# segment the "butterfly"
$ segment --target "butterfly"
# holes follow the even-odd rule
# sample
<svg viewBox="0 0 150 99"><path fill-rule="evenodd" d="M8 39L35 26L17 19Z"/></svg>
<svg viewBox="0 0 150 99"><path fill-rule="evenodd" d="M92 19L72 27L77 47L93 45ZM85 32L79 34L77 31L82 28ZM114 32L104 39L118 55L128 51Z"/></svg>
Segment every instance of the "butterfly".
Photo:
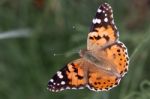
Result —
<svg viewBox="0 0 150 99"><path fill-rule="evenodd" d="M115 27L113 16L113 12L111 6L107 3L103 3L105 4L100 5L98 9L97 10L96 15L93 19L91 28L87 38L87 48L79 51L80 58L72 61L69 63L65 65L65 67L60 70L49 80L47 89L50 91L55 92L61 91L67 89L82 89L86 87L91 90L96 91L106 91L118 85L122 77L126 74L128 70L129 60L127 49L125 45L120 41L119 40L119 33L116 26Z"/></svg>

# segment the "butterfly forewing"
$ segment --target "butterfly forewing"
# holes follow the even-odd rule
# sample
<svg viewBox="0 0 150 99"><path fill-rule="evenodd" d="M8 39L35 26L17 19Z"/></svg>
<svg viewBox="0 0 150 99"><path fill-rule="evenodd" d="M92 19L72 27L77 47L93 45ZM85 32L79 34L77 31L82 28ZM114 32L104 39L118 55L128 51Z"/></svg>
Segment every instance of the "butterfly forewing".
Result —
<svg viewBox="0 0 150 99"><path fill-rule="evenodd" d="M84 66L83 66L85 62L81 59L77 59L79 60L76 60L72 62L71 62L68 64L62 69L55 74L52 78L52 79L49 80L48 86L48 90L55 92L61 91L67 89L80 89L84 88L84 87L86 83L86 80L87 76L86 78L85 73Z"/></svg>
<svg viewBox="0 0 150 99"><path fill-rule="evenodd" d="M89 35L88 33L87 44L87 48L88 50L92 50L98 47L103 47L105 44L114 42L118 39L119 33L117 30L117 28L114 23L114 21L112 9L110 5L106 3L102 4L97 10L96 15L93 19L92 21L92 25L90 31Z"/></svg>

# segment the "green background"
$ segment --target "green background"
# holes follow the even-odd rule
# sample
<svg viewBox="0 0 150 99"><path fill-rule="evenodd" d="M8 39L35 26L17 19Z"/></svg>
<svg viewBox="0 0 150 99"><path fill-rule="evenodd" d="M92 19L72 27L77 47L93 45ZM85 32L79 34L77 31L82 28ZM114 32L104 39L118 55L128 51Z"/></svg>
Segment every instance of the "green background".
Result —
<svg viewBox="0 0 150 99"><path fill-rule="evenodd" d="M0 0L0 99L150 99L150 18L150 4L149 0L82 0L42 0L44 1L43 5L37 5L37 1L36 3L35 0ZM120 39L127 46L130 58L130 63L129 70L126 76L122 79L120 84L116 87L109 91L105 92L94 92L87 89L79 90L68 90L57 93L50 92L46 89L48 80L55 74L57 70L61 69L65 64L74 59L78 57L78 54L73 54L74 52L78 52L81 48L85 48L87 35L89 31L92 19L97 11L98 6L105 2L109 3L113 7L114 13L115 22L120 32ZM56 56L53 55L55 52Z"/></svg>

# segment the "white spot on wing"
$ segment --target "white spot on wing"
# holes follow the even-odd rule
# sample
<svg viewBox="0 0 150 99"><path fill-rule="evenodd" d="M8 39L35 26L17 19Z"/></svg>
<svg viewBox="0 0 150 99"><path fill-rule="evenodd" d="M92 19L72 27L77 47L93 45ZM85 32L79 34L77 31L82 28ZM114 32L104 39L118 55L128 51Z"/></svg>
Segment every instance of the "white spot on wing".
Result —
<svg viewBox="0 0 150 99"><path fill-rule="evenodd" d="M61 84L57 83L58 86Z"/></svg>
<svg viewBox="0 0 150 99"><path fill-rule="evenodd" d="M113 19L111 23L114 25L114 21Z"/></svg>
<svg viewBox="0 0 150 99"><path fill-rule="evenodd" d="M117 27L115 26L114 27L117 31Z"/></svg>
<svg viewBox="0 0 150 99"><path fill-rule="evenodd" d="M61 88L60 91L64 90L64 88Z"/></svg>
<svg viewBox="0 0 150 99"><path fill-rule="evenodd" d="M53 78L52 80L51 78L50 82L54 82Z"/></svg>
<svg viewBox="0 0 150 99"><path fill-rule="evenodd" d="M102 23L101 22L101 20L96 18L94 20L93 18L93 22L92 20L93 24L99 23L98 24Z"/></svg>
<svg viewBox="0 0 150 99"><path fill-rule="evenodd" d="M100 24L101 22L101 20L99 19L97 19L97 23Z"/></svg>
<svg viewBox="0 0 150 99"><path fill-rule="evenodd" d="M96 20L94 18L92 22L94 23L92 24L96 24Z"/></svg>
<svg viewBox="0 0 150 99"><path fill-rule="evenodd" d="M61 81L61 85L64 85L65 83L65 81Z"/></svg>
<svg viewBox="0 0 150 99"><path fill-rule="evenodd" d="M60 90L55 90L55 92L58 92Z"/></svg>
<svg viewBox="0 0 150 99"><path fill-rule="evenodd" d="M70 87L66 87L66 89L70 89Z"/></svg>
<svg viewBox="0 0 150 99"><path fill-rule="evenodd" d="M76 87L72 87L72 89L78 89Z"/></svg>
<svg viewBox="0 0 150 99"><path fill-rule="evenodd" d="M106 18L105 17L104 22L108 22L108 18Z"/></svg>
<svg viewBox="0 0 150 99"><path fill-rule="evenodd" d="M63 77L62 72L60 71L59 72L58 70L57 75L61 80Z"/></svg>
<svg viewBox="0 0 150 99"><path fill-rule="evenodd" d="M111 14L110 17L113 18L113 14Z"/></svg>
<svg viewBox="0 0 150 99"><path fill-rule="evenodd" d="M107 7L106 10L109 10Z"/></svg>
<svg viewBox="0 0 150 99"><path fill-rule="evenodd" d="M97 12L100 13L101 13L102 10L98 8Z"/></svg>
<svg viewBox="0 0 150 99"><path fill-rule="evenodd" d="M54 92L53 88L51 91Z"/></svg>
<svg viewBox="0 0 150 99"><path fill-rule="evenodd" d="M111 9L111 6L108 6L109 9Z"/></svg>
<svg viewBox="0 0 150 99"><path fill-rule="evenodd" d="M79 87L79 89L84 89L84 87Z"/></svg>

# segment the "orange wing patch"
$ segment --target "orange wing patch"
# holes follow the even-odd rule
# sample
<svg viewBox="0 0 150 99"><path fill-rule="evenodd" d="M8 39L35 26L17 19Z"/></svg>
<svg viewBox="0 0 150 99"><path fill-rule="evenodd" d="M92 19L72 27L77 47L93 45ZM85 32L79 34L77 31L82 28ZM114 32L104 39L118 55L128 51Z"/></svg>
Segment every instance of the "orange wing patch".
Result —
<svg viewBox="0 0 150 99"><path fill-rule="evenodd" d="M129 63L129 58L127 52L127 50L124 44L120 42L115 42L117 43L113 45L105 49L105 50L107 54L108 59L112 60L113 62L116 66L116 68L118 72L121 76L125 76L123 75L127 72Z"/></svg>
<svg viewBox="0 0 150 99"><path fill-rule="evenodd" d="M109 90L119 84L121 78L118 78L114 75L110 75L105 72L101 70L97 71L96 73L96 71L92 72L93 71L89 72L88 86L87 87L92 90L95 91L105 91Z"/></svg>
<svg viewBox="0 0 150 99"><path fill-rule="evenodd" d="M87 45L88 43L87 48L88 50L92 50L98 47L98 48L101 47L102 47L109 43L114 42L115 42L117 38L116 37L114 34L116 34L113 32L115 32L111 26L106 27L108 28L103 27L99 28L96 28L96 32L91 32L88 34L88 38Z"/></svg>
<svg viewBox="0 0 150 99"><path fill-rule="evenodd" d="M66 71L66 74L69 80L68 84L69 82L69 85L76 87L84 85L86 82L84 74L83 66L80 65L83 65L82 62L83 61L77 60L75 61L70 64L68 64L68 71Z"/></svg>

